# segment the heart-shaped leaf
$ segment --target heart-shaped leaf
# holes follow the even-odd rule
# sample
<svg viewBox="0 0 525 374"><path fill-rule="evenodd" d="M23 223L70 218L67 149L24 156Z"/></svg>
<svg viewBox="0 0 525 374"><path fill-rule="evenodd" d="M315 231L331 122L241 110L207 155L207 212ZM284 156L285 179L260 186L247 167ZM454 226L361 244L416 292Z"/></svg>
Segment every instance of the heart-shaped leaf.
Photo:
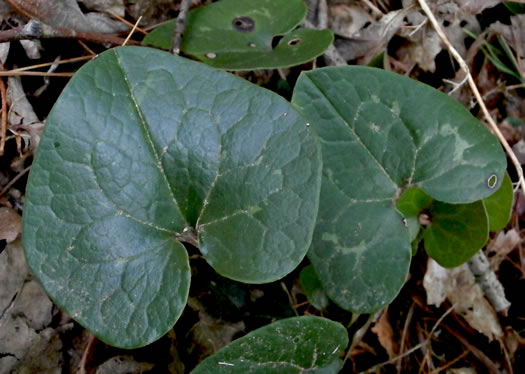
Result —
<svg viewBox="0 0 525 374"><path fill-rule="evenodd" d="M24 244L29 265L51 297L74 318L105 342L126 348L144 345L158 338L171 328L184 308L188 293L190 274L187 254L179 239L196 243L208 262L221 274L232 279L249 282L266 282L278 279L294 269L303 258L309 246L317 212L321 175L320 149L316 137L311 135L306 123L286 101L274 94L231 75L161 51L138 47L124 47L105 52L79 70L67 86L48 117L45 130L29 179L24 219Z"/></svg>
<svg viewBox="0 0 525 374"><path fill-rule="evenodd" d="M396 296L407 276L411 253L409 232L394 205L405 189L416 186L435 199L450 203L468 203L485 198L497 190L503 178L506 162L505 156L496 139L463 107L452 99L428 86L389 72L367 67L353 66L321 69L302 74L295 87L293 104L307 116L321 138L324 168L319 215L309 256L329 296L343 308L361 312L375 311L388 303Z"/></svg>
<svg viewBox="0 0 525 374"><path fill-rule="evenodd" d="M458 266L467 261L487 243L489 231L487 215L482 201L466 204L450 204L437 201L433 201L431 207L429 208L431 223L423 234L424 246L427 253L442 266L447 268Z"/></svg>
<svg viewBox="0 0 525 374"><path fill-rule="evenodd" d="M216 373L241 374L250 373L254 374L273 373L277 374L282 373L320 373L333 374L338 373L341 368L339 356L348 344L348 337L345 328L340 324L321 317L305 316L281 320L256 330L233 342L212 356L203 361L193 370L192 374Z"/></svg>
<svg viewBox="0 0 525 374"><path fill-rule="evenodd" d="M194 10L189 14L181 45L182 51L199 59L214 67L229 70L246 70L288 67L307 62L321 55L333 41L333 34L330 30L294 29L306 16L307 8L303 0L223 0ZM160 48L169 49L171 45L175 20L155 29L144 38L143 43Z"/></svg>

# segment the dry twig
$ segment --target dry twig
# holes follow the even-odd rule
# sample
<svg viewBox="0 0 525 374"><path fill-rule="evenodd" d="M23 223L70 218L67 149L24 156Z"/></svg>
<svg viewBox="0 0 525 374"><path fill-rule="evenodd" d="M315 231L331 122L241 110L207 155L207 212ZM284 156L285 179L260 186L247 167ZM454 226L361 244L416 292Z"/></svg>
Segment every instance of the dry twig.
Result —
<svg viewBox="0 0 525 374"><path fill-rule="evenodd" d="M521 186L522 192L525 196L525 181L521 165L513 151L490 114L483 100L469 69L468 65L451 43L425 0L418 0L421 7L433 26L442 41L458 63L466 75L466 79L491 129L498 138L509 156L517 172L519 181L518 182L519 186Z"/></svg>
<svg viewBox="0 0 525 374"><path fill-rule="evenodd" d="M0 142L0 156L4 155L4 151L7 134L7 124L8 120L7 115L7 91L4 80L0 78L0 83L1 105L1 119Z"/></svg>
<svg viewBox="0 0 525 374"><path fill-rule="evenodd" d="M171 52L178 55L180 52L180 47L183 33L186 26L187 17L190 5L191 5L191 0L181 0L179 13L176 20L172 42Z"/></svg>
<svg viewBox="0 0 525 374"><path fill-rule="evenodd" d="M31 19L26 25L3 31L0 31L0 43L3 42L28 39L59 38L76 39L101 44L122 45L124 39L118 36L98 33L81 31L58 27L54 27L47 25L36 19ZM139 44L137 41L131 40L129 44Z"/></svg>

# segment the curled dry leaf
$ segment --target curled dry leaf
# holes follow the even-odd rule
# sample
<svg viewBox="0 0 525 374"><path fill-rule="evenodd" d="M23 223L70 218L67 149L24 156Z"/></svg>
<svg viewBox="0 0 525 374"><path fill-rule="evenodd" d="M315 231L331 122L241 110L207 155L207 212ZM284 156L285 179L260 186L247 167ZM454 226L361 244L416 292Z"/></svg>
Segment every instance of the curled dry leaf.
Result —
<svg viewBox="0 0 525 374"><path fill-rule="evenodd" d="M139 362L135 361L132 357L125 355L120 355L111 358L106 361L98 367L95 373L98 374L142 374L140 373L148 372L154 368L153 364L145 362Z"/></svg>
<svg viewBox="0 0 525 374"><path fill-rule="evenodd" d="M491 30L492 30L503 36L503 37L510 47L512 47L517 55L516 61L518 65L523 80L525 80L525 14L511 16L511 25L507 25L503 24L499 21L491 25Z"/></svg>
<svg viewBox="0 0 525 374"><path fill-rule="evenodd" d="M394 358L399 350L394 338L394 332L388 318L388 309L384 309L386 310L381 314L380 318L376 321L374 326L371 329L377 336L380 344L386 351L390 359Z"/></svg>
<svg viewBox="0 0 525 374"><path fill-rule="evenodd" d="M41 135L43 131L44 125L38 118L27 98L24 91L19 77L9 77L8 79L7 98L9 106L8 123L9 121L9 130L15 135L19 135L24 139L25 145L24 150L30 149L34 151L37 147L40 140Z"/></svg>
<svg viewBox="0 0 525 374"><path fill-rule="evenodd" d="M469 324L473 328L488 337L489 340L502 337L503 333L496 314L494 310L485 298L483 292L477 283L468 265L465 264L456 268L448 269L443 268L433 260L429 259L427 266L427 270L423 282L424 287L427 293L427 304L439 306L444 300L443 295L454 305L455 312L463 317Z"/></svg>
<svg viewBox="0 0 525 374"><path fill-rule="evenodd" d="M362 58L364 63L368 62L380 52L387 45L390 40L403 25L403 19L407 12L406 10L399 10L397 11L392 11L384 16L378 21L363 29L351 35L347 35L348 39L336 40L335 44L341 55L346 60L352 60Z"/></svg>
<svg viewBox="0 0 525 374"><path fill-rule="evenodd" d="M417 10L414 10L406 16L411 27L406 27L400 30L400 34L409 40L410 43L405 46L401 47L397 53L401 56L401 60L408 65L417 64L422 70L434 72L436 68L435 61L436 56L443 50L443 45L437 33L427 20L426 16ZM476 17L470 14L462 13L460 8L452 1L441 1L435 4L430 4L434 14L443 27L443 29L451 43L461 55L465 55L466 50L464 40L466 35L464 29L476 34L480 33L480 27ZM415 0L403 0L403 7L406 8L416 5Z"/></svg>
<svg viewBox="0 0 525 374"><path fill-rule="evenodd" d="M8 207L0 207L0 240L6 240L7 243L11 243L17 238L21 231L21 218L15 210Z"/></svg>
<svg viewBox="0 0 525 374"><path fill-rule="evenodd" d="M59 1L51 0L9 0L10 3L18 8L25 14L34 18L38 18L44 23L55 27L59 27L89 32L108 33L115 33L125 31L130 28L118 21L111 19L108 15L101 14L95 18L87 17L81 10L76 0L63 0Z"/></svg>
<svg viewBox="0 0 525 374"><path fill-rule="evenodd" d="M123 0L80 0L84 5L88 9L92 11L105 12L109 12L113 13L122 17L125 15L125 8Z"/></svg>
<svg viewBox="0 0 525 374"><path fill-rule="evenodd" d="M366 11L358 4L337 4L329 7L329 26L334 33L339 36L352 38L353 35L363 29L368 24L375 22L367 11Z"/></svg>
<svg viewBox="0 0 525 374"><path fill-rule="evenodd" d="M521 242L521 238L519 233L513 228L506 232L502 231L497 234L494 239L490 240L487 246L487 254L490 259L491 268L495 271L497 271L502 262L513 249Z"/></svg>
<svg viewBox="0 0 525 374"><path fill-rule="evenodd" d="M24 257L23 249L18 241L8 245L0 255L0 353L0 373L15 372L20 373L59 372L62 365L62 343L58 336L57 331L49 327L53 317L53 305L38 283L34 281L28 271Z"/></svg>

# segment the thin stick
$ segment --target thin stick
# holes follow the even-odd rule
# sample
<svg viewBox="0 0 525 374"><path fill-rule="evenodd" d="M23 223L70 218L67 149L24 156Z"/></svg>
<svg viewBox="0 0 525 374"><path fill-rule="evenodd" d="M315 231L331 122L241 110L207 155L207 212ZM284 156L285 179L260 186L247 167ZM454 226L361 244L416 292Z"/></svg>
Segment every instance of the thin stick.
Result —
<svg viewBox="0 0 525 374"><path fill-rule="evenodd" d="M435 331L447 315L451 313L454 309L454 305L452 305L436 322L434 325L425 341L422 342L412 348L397 356L389 360L374 366L361 373L367 373L372 372L386 365L394 363L403 358L424 347L430 342L433 335Z"/></svg>
<svg viewBox="0 0 525 374"><path fill-rule="evenodd" d="M0 77L5 76L32 76L53 77L72 77L74 73L66 72L53 73L47 72L24 71L23 71L10 70L6 71L0 71Z"/></svg>
<svg viewBox="0 0 525 374"><path fill-rule="evenodd" d="M118 36L98 33L81 31L58 27L53 27L43 23L37 19L31 19L26 25L3 31L0 31L0 42L4 42L27 39L31 40L35 39L52 38L64 38L80 40L102 44L120 45L123 43L124 39ZM130 41L130 44L140 44L136 41Z"/></svg>
<svg viewBox="0 0 525 374"><path fill-rule="evenodd" d="M468 66L462 57L452 45L425 0L418 0L421 7L431 22L438 35L449 51L451 53L467 76L467 81L482 111L492 130L498 138L509 156L517 172L520 186L521 186L522 192L525 196L525 179L521 165L513 151L490 114L484 102L471 74Z"/></svg>
<svg viewBox="0 0 525 374"><path fill-rule="evenodd" d="M135 24L124 41L122 45L123 46L125 46L129 40L130 38L137 28L138 25L142 18L142 16L140 16L137 20Z"/></svg>
<svg viewBox="0 0 525 374"><path fill-rule="evenodd" d="M135 25L125 19L117 14L111 11L107 11L107 13L121 22L128 26L137 29L135 30L145 35L147 35L147 32L143 29L139 27L138 26L139 22L142 17L141 15L135 24Z"/></svg>
<svg viewBox="0 0 525 374"><path fill-rule="evenodd" d="M0 192L0 196L4 195L16 182L17 181L30 170L31 166L32 165L30 165L17 174Z"/></svg>
<svg viewBox="0 0 525 374"><path fill-rule="evenodd" d="M7 133L7 124L8 120L7 115L7 91L4 80L0 78L0 83L1 103L2 107L1 108L1 121L0 144L0 156L4 154L5 145Z"/></svg>
<svg viewBox="0 0 525 374"><path fill-rule="evenodd" d="M96 53L83 42L80 40L76 41L91 55L93 56L93 57L97 55L97 53Z"/></svg>
<svg viewBox="0 0 525 374"><path fill-rule="evenodd" d="M181 0L179 13L176 20L172 41L172 45L171 52L177 55L180 53L180 47L183 33L186 26L187 17L190 5L191 5L191 0Z"/></svg>
<svg viewBox="0 0 525 374"><path fill-rule="evenodd" d="M49 66L76 62L81 61L89 60L93 58L93 56L80 56L82 57L78 57L51 62L44 63L23 67L10 70L8 71L13 72L18 72L31 70L35 69Z"/></svg>
<svg viewBox="0 0 525 374"><path fill-rule="evenodd" d="M406 317L404 325L402 332L400 344L400 348L399 353L402 353L405 347L405 342L408 330L408 327L411 322L415 307L415 303L413 301L412 303ZM397 364L396 366L397 372L399 374L401 373L402 365L403 361L401 359Z"/></svg>

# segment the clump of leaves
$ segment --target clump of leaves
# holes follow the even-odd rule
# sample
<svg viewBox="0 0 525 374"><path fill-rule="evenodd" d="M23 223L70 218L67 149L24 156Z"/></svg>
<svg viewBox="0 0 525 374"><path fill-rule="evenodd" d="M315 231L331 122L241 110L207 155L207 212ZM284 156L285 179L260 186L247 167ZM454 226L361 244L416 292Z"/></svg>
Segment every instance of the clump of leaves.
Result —
<svg viewBox="0 0 525 374"><path fill-rule="evenodd" d="M24 244L29 265L56 303L101 339L110 344L129 348L144 345L160 337L174 325L186 303L190 278L187 252L181 242L195 244L209 263L220 275L239 281L257 283L274 281L294 270L307 252L323 289L329 297L346 310L372 312L393 301L408 275L412 240L420 238L418 221L422 212L432 217L422 234L428 253L448 267L466 261L485 241L491 224L508 220L509 180L500 195L488 199L503 184L506 160L498 141L464 107L440 92L399 75L368 67L323 68L301 74L290 104L275 94L231 75L161 51L137 47L124 47L107 51L81 69L69 83L50 114L29 180L24 218ZM283 343L277 338L269 350L275 354ZM475 246L465 246L463 238L471 238ZM462 223L475 217L477 226Z"/></svg>
<svg viewBox="0 0 525 374"><path fill-rule="evenodd" d="M189 13L186 27L181 44L182 51L214 67L229 70L245 70L282 68L301 64L312 60L322 54L333 41L333 33L328 30L317 30L305 28L296 28L307 14L307 6L303 0L223 0L194 10ZM170 50L175 21L171 21L155 29L144 38L143 44L163 49Z"/></svg>

